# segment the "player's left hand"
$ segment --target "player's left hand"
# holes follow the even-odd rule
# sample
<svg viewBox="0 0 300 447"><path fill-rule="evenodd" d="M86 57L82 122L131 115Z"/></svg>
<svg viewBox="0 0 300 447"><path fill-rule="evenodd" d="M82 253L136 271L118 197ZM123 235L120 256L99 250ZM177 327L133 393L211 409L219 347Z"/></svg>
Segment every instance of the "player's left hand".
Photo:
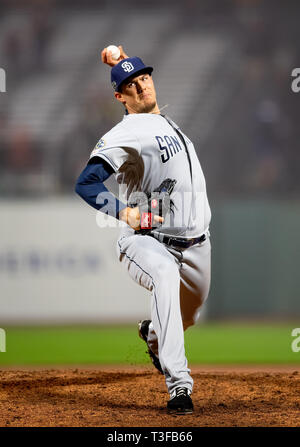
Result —
<svg viewBox="0 0 300 447"><path fill-rule="evenodd" d="M118 46L118 47L120 51L120 56L117 60L112 58L111 56L111 52L107 51L107 48L104 48L101 53L102 62L112 67L118 64L120 61L129 57L124 51L122 45Z"/></svg>
<svg viewBox="0 0 300 447"><path fill-rule="evenodd" d="M125 222L132 228L136 231L140 230L141 228L140 223L141 225L141 220L139 207L133 207L135 208L127 207L123 209L122 209L119 214L119 219ZM154 222L157 223L162 223L164 222L164 218L160 216L156 215L154 217Z"/></svg>

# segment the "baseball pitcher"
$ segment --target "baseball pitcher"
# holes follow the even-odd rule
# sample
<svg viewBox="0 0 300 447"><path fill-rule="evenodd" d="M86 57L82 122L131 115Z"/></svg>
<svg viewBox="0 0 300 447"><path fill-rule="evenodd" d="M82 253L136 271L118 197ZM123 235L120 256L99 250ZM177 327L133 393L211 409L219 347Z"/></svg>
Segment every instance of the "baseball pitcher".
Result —
<svg viewBox="0 0 300 447"><path fill-rule="evenodd" d="M119 45L120 55L116 60L106 48L102 51L102 61L111 67L111 82L116 100L123 104L125 113L122 121L101 137L92 152L87 165L79 177L76 186L76 192L93 207L125 222L116 246L118 258L134 281L151 292L151 319L138 322L139 336L146 342L149 354L154 366L164 375L170 397L167 406L169 412L179 414L193 413L193 403L191 398L193 383L184 348L184 331L197 321L202 306L208 295L210 284L210 241L209 228L211 213L207 197L205 179L193 144L177 125L168 117L160 113L152 75L153 68L144 64L140 57L128 57Z"/></svg>

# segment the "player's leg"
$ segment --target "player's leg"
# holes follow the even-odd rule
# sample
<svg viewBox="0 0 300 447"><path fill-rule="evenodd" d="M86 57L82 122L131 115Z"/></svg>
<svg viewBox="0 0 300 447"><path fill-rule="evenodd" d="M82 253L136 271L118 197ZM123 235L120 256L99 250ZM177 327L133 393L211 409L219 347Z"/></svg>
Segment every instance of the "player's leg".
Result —
<svg viewBox="0 0 300 447"><path fill-rule="evenodd" d="M171 248L167 248L175 257L179 265L180 279L180 304L184 330L195 323L199 319L201 308L208 296L210 286L211 272L211 245L208 238L204 243L196 245L184 250L176 250ZM149 327L148 344L153 352L158 356L157 339L152 323Z"/></svg>
<svg viewBox="0 0 300 447"><path fill-rule="evenodd" d="M160 361L166 380L167 387L170 394L177 387L185 387L192 391L193 383L187 364L184 347L184 338L183 327L180 308L180 282L179 267L178 263L172 254L159 242L153 238L148 236L143 236L134 235L122 238L118 241L119 257L120 261L124 264L128 271L130 276L139 284L152 292L151 312L153 329L158 338L158 353Z"/></svg>
<svg viewBox="0 0 300 447"><path fill-rule="evenodd" d="M211 272L211 248L210 239L208 238L204 243L198 244L187 249L182 252L181 266L180 271L181 282L180 291L180 301L181 311L184 329L185 330L196 322L200 315L201 308L208 296L210 286Z"/></svg>

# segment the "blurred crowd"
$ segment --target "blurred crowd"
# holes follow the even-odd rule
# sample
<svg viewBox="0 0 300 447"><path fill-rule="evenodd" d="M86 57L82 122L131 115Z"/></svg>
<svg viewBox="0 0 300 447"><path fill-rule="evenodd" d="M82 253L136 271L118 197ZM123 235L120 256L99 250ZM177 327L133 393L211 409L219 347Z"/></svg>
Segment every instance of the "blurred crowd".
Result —
<svg viewBox="0 0 300 447"><path fill-rule="evenodd" d="M230 1L224 2L231 7L226 11L221 11L216 2L210 2L210 8L202 8L203 15L207 12L210 23L229 23L239 40L241 55L240 77L235 89L235 95L228 101L226 114L222 115L209 138L205 150L200 149L199 156L207 176L208 186L212 195L275 196L300 196L300 181L298 173L300 155L297 149L300 130L298 122L300 94L293 93L290 86L292 69L300 64L300 33L295 12L284 6L271 7L270 2L258 2L242 1ZM7 93L0 95L0 196L13 195L56 194L73 194L74 183L96 141L122 117L122 110L98 83L86 86L82 94L78 121L58 145L52 147L41 137L37 138L24 123L10 121L9 91L16 88L29 77L37 77L45 71L51 73L51 67L47 67L47 55L49 44L55 35L56 25L53 15L59 12L54 2L47 2L43 8L29 9L18 26L8 27L0 36L1 64L10 74L7 84ZM186 15L180 33L188 32L190 23L197 27L194 11L195 2L189 1L186 6ZM55 165L54 174L43 189L38 187L42 176L47 174L50 159ZM197 135L190 135L191 139L197 144ZM179 7L178 14L183 14Z"/></svg>
<svg viewBox="0 0 300 447"><path fill-rule="evenodd" d="M11 122L10 117L10 92L16 91L22 83L26 82L26 79L40 76L41 72L47 69L47 51L54 29L53 24L51 3L45 2L38 9L34 3L24 9L8 10L8 6L2 5L2 12L1 16L5 26L0 35L0 66L6 69L6 93L1 95L0 100L0 194L4 196L9 195L25 196L29 194L35 194L34 190L38 191L40 178L45 156L43 148L43 141L37 141L30 128L23 122ZM11 20L5 21L5 14L9 10ZM36 182L31 182L36 174Z"/></svg>
<svg viewBox="0 0 300 447"><path fill-rule="evenodd" d="M80 116L75 128L64 137L59 150L59 164L60 192L64 192L73 191L76 180L89 159L90 153L100 138L115 124L121 119L121 107L113 100L113 96L105 94L106 90L102 88L101 84L97 84L88 87L85 92L80 112Z"/></svg>
<svg viewBox="0 0 300 447"><path fill-rule="evenodd" d="M21 72L23 78L28 75L41 72L46 68L47 60L47 49L52 36L52 32L54 32L51 14L52 9L44 4L43 8L31 9L27 10L23 17L21 15L19 20L12 21L11 25L6 31L1 40L1 59L5 64L6 69L10 74L10 81L14 86L14 81L19 79Z"/></svg>
<svg viewBox="0 0 300 447"><path fill-rule="evenodd" d="M299 66L300 58L299 31L297 25L297 16L287 8L278 9L269 13L267 8L259 10L260 14L254 13L250 8L243 12L248 14L240 21L243 40L241 38L244 63L241 67L241 79L234 96L228 105L228 114L220 124L222 129L219 133L223 138L216 141L223 146L222 156L219 150L218 155L220 162L220 178L226 193L238 195L286 197L300 196L300 181L297 173L300 162L300 155L297 149L300 133L298 122L300 96L293 92L291 88L292 79L291 75L293 68ZM225 164L226 172L222 173Z"/></svg>

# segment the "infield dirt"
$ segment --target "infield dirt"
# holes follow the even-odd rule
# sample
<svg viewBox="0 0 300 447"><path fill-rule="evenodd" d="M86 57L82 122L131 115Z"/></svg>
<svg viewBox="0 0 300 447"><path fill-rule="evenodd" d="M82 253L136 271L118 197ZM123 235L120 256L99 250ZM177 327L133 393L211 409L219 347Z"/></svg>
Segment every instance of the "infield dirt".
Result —
<svg viewBox="0 0 300 447"><path fill-rule="evenodd" d="M166 406L168 398L164 378L149 366L141 368L107 367L68 369L26 370L0 370L0 426L31 427L61 426L70 427L77 426L86 427L90 426L99 427L144 427L241 426L300 426L300 373L294 368L255 368L230 368L210 367L192 368L194 383L193 399L195 410L192 415L180 416L167 415Z"/></svg>

